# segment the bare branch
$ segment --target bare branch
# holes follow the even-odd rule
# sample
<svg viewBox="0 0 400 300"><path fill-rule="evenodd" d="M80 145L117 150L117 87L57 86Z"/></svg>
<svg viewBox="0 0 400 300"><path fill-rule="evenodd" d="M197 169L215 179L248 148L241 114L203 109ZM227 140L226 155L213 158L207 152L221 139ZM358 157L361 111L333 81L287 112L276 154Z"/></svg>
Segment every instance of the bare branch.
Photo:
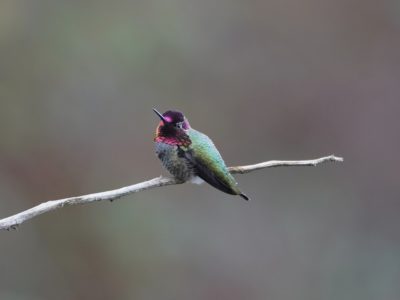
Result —
<svg viewBox="0 0 400 300"><path fill-rule="evenodd" d="M316 159L311 160L289 161L285 161L273 160L252 165L232 167L229 167L229 171L233 174L243 174L262 169L267 168L287 166L315 166L321 163L326 162L343 162L343 158L334 156L333 154L329 156L323 157Z"/></svg>
<svg viewBox="0 0 400 300"><path fill-rule="evenodd" d="M6 230L15 229L24 222L40 215L66 206L78 205L107 200L112 201L130 194L135 193L154 188L170 185L179 184L177 181L171 178L161 176L147 181L128 186L113 190L85 195L67 198L45 202L9 217L0 220L0 230ZM242 174L261 169L274 167L287 166L315 166L321 163L328 162L342 162L343 158L332 155L312 160L290 161L278 161L276 160L264 162L252 165L231 167L228 170L233 174Z"/></svg>

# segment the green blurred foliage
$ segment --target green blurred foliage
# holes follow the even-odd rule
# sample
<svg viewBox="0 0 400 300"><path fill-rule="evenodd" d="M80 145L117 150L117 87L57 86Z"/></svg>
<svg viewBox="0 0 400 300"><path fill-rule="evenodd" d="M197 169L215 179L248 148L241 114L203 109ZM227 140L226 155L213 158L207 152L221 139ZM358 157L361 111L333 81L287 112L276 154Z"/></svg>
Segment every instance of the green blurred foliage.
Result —
<svg viewBox="0 0 400 300"><path fill-rule="evenodd" d="M323 165L316 168L287 168L266 170L237 177L241 187L253 200L249 204L207 186L182 185L143 192L116 202L69 208L44 215L25 224L16 232L0 232L0 299L297 299L400 299L399 171L400 47L400 5L395 0L283 1L160 1L41 1L5 0L0 3L0 213L4 217L47 200L119 187L159 175L162 168L153 153L152 140L157 120L150 108L183 110L194 128L211 135L229 165L250 163L273 159L306 159L334 153L345 157L343 165Z"/></svg>

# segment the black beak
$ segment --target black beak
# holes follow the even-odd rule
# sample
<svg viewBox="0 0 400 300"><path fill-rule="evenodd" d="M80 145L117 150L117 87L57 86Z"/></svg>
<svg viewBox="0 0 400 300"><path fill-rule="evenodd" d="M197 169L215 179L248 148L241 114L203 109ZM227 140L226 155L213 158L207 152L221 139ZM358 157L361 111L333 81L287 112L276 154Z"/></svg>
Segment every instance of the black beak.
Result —
<svg viewBox="0 0 400 300"><path fill-rule="evenodd" d="M154 108L153 109L153 110L159 117L164 123L165 125L169 123L167 121L163 116L163 115Z"/></svg>

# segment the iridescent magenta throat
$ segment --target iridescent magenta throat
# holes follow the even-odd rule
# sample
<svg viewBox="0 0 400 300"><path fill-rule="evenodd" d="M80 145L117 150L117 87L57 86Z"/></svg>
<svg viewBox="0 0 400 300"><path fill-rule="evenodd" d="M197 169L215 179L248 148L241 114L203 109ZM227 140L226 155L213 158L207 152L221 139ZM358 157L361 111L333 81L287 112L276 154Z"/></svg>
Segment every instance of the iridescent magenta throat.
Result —
<svg viewBox="0 0 400 300"><path fill-rule="evenodd" d="M186 147L190 145L191 143L190 139L187 135L185 136L170 137L162 136L158 136L154 139L155 141L156 142L163 143L174 146L182 146Z"/></svg>

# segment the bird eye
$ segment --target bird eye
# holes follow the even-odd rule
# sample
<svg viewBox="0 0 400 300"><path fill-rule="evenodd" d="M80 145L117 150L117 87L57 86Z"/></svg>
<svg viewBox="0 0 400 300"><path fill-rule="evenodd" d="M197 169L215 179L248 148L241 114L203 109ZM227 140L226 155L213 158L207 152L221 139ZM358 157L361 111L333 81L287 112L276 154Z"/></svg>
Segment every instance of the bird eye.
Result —
<svg viewBox="0 0 400 300"><path fill-rule="evenodd" d="M176 123L176 127L181 128L182 130L183 126L183 122L178 122L180 123Z"/></svg>

